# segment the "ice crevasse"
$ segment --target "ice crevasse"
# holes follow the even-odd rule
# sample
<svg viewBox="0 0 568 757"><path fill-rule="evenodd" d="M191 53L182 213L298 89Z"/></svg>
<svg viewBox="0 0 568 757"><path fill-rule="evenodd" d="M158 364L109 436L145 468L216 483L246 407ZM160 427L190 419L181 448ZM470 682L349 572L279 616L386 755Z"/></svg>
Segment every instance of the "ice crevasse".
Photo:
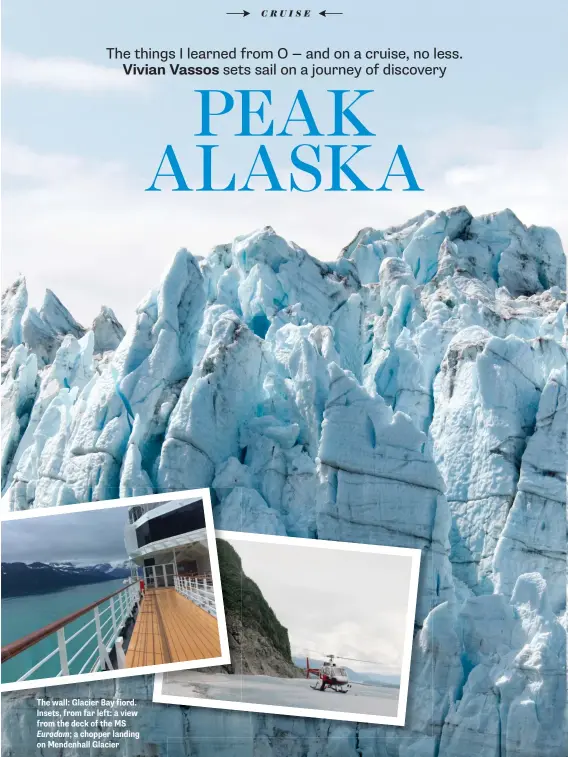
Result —
<svg viewBox="0 0 568 757"><path fill-rule="evenodd" d="M406 727L385 727L226 712L148 706L146 742L162 745L172 734L168 755L234 754L369 757L563 757L566 753L566 511L565 257L557 234L549 228L525 227L510 210L475 218L462 206L438 213L427 212L395 228L361 230L334 262L321 262L268 227L215 248L205 259L180 249L157 287L140 304L126 334L110 308L104 307L89 330L80 325L49 290L39 311L29 306L23 277L5 291L2 300L2 504L7 510L43 507L199 487L212 487L217 528L421 548L423 555ZM33 712L30 695L14 694L5 697L6 757L23 753ZM111 686L147 700L149 679L99 684L101 692Z"/></svg>

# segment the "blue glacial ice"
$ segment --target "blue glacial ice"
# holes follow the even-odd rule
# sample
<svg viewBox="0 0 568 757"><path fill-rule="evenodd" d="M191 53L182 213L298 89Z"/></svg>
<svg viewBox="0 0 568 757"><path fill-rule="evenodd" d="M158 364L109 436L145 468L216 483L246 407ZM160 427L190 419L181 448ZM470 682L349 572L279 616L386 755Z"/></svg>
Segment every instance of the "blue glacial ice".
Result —
<svg viewBox="0 0 568 757"><path fill-rule="evenodd" d="M145 297L125 335L111 308L103 308L90 330L84 330L50 291L39 311L29 306L23 278L7 289L2 299L2 401L3 507L25 509L206 486L212 487L216 525L220 528L422 548L423 554L407 720L404 729L196 709L148 708L145 754L165 754L166 733L172 737L167 755L336 755L342 757L559 757L565 755L566 559L565 257L557 234L552 229L524 226L510 210L475 218L463 206L435 214L430 211L388 230L363 229L332 264L321 262L268 227L218 246L204 260L180 249L158 286ZM26 744L27 695L13 694L4 702L5 722L12 730L3 754L12 757ZM148 679L115 682L118 691L148 699Z"/></svg>

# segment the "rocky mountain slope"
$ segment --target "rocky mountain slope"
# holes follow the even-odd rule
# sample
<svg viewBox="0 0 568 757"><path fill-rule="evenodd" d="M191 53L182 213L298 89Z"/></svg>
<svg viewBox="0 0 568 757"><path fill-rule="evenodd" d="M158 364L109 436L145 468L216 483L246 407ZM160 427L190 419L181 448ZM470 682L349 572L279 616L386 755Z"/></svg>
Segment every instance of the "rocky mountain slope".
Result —
<svg viewBox="0 0 568 757"><path fill-rule="evenodd" d="M407 723L404 729L322 724L284 718L284 732L316 753L371 757L559 757L566 754L562 731L565 702L565 556L566 388L564 334L565 257L557 234L552 229L524 226L510 210L475 218L463 206L435 214L427 212L396 228L362 230L334 263L323 263L267 228L218 247L203 261L180 249L159 285L141 303L125 337L106 309L86 334L49 292L40 312L28 307L23 278L8 289L3 298L3 502L12 510L206 486L214 488L216 526L221 528L422 548L423 553ZM215 721L221 733L241 726L264 754L308 754L308 748L269 745L281 721L260 716L192 710L185 714L194 736ZM193 742L183 754L206 754L205 747Z"/></svg>
<svg viewBox="0 0 568 757"><path fill-rule="evenodd" d="M232 665L222 667L230 674L244 674L271 675L282 677L300 677L303 673L294 663L291 654L288 632L275 615L256 583L243 572L241 559L231 544L224 540L217 538L217 546L225 613Z"/></svg>
<svg viewBox="0 0 568 757"><path fill-rule="evenodd" d="M2 597L26 596L32 594L48 593L62 589L82 585L97 583L130 577L130 570L127 566L114 567L109 564L101 564L93 566L78 566L71 563L47 564L40 562L35 562L28 564L21 562L1 562Z"/></svg>

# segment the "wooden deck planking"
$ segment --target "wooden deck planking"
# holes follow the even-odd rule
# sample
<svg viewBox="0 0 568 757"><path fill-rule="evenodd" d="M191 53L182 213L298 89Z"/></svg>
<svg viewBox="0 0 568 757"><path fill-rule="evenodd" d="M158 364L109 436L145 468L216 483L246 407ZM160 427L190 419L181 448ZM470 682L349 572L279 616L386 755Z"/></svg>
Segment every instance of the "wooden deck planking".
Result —
<svg viewBox="0 0 568 757"><path fill-rule="evenodd" d="M177 657L174 661L180 661L190 659L200 659L220 656L220 646L217 622L212 616L181 595L173 590L159 597L159 605L164 627L172 655ZM188 652L193 657L188 657Z"/></svg>
<svg viewBox="0 0 568 757"><path fill-rule="evenodd" d="M126 656L127 667L142 667L140 666L163 664L165 656L160 630L157 612L157 598L148 592L142 603L135 625Z"/></svg>
<svg viewBox="0 0 568 757"><path fill-rule="evenodd" d="M172 588L147 589L141 605L126 655L126 663L128 668L179 662L219 657L221 653L218 627L216 619Z"/></svg>

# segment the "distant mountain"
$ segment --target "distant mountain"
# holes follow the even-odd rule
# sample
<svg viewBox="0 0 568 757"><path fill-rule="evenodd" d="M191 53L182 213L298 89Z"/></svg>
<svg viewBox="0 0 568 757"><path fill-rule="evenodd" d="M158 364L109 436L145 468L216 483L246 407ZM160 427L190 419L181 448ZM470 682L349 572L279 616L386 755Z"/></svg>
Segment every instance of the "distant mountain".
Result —
<svg viewBox="0 0 568 757"><path fill-rule="evenodd" d="M41 562L35 562L28 564L21 562L1 562L2 586L2 598L48 593L75 586L97 583L130 577L130 570L127 563L115 565L104 563L91 566L78 566L70 562L45 564Z"/></svg>
<svg viewBox="0 0 568 757"><path fill-rule="evenodd" d="M395 675L382 674L378 674L367 672L356 671L342 664L339 658L338 663L347 670L348 677L351 682L373 685L377 685L400 688L400 677ZM297 656L292 659L296 665L305 669L306 665L306 658ZM321 667L324 661L310 657L310 667Z"/></svg>

